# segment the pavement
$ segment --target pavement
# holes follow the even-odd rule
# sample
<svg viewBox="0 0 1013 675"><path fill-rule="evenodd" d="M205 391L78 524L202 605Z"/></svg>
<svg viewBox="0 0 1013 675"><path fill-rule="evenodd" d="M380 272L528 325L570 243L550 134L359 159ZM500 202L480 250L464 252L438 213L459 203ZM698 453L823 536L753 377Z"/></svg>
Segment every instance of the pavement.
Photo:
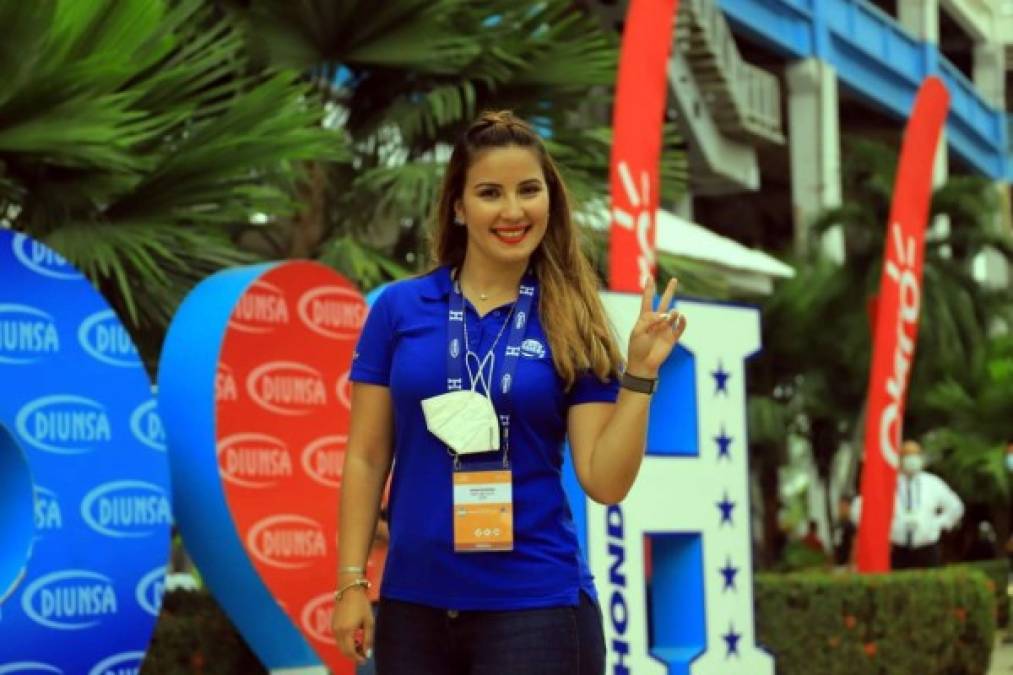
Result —
<svg viewBox="0 0 1013 675"><path fill-rule="evenodd" d="M987 675L1013 675L1013 642L1006 642L1005 639L1012 639L1007 637L1003 630L997 633L996 645L993 651L991 663Z"/></svg>

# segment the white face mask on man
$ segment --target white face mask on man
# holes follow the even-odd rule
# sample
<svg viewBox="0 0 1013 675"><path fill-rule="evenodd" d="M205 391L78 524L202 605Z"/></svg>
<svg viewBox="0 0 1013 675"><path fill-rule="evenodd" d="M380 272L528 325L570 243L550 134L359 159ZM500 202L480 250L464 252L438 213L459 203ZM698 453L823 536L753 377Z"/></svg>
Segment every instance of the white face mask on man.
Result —
<svg viewBox="0 0 1013 675"><path fill-rule="evenodd" d="M917 454L909 454L903 456L901 459L901 467L904 472L910 475L920 472L925 464L922 456Z"/></svg>
<svg viewBox="0 0 1013 675"><path fill-rule="evenodd" d="M1005 454L1005 463L1007 470L1013 472L1013 454Z"/></svg>

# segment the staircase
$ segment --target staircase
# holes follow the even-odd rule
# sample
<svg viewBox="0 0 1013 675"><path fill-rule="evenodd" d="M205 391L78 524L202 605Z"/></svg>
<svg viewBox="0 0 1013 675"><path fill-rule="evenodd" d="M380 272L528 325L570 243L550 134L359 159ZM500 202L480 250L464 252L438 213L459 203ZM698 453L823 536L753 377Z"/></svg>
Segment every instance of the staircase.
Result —
<svg viewBox="0 0 1013 675"><path fill-rule="evenodd" d="M669 104L688 147L692 191L697 194L721 195L758 190L760 181L756 146L785 143L782 127L780 85L776 77L744 61L740 54L716 0L680 0L672 53L668 66ZM613 0L585 0L606 27L614 29L622 25L628 2Z"/></svg>
<svg viewBox="0 0 1013 675"><path fill-rule="evenodd" d="M683 53L703 94L704 100L721 131L733 138L749 142L783 144L785 140L782 129L779 82L775 76L744 61L739 54L731 32L715 0L681 0L676 28L676 48Z"/></svg>

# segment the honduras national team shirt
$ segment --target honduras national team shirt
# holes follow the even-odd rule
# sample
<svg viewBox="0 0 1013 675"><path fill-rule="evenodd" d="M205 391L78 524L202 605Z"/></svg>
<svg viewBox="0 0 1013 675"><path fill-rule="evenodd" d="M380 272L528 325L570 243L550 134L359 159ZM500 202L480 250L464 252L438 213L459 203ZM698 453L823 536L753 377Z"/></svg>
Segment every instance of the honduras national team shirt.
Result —
<svg viewBox="0 0 1013 675"><path fill-rule="evenodd" d="M618 381L602 383L591 373L581 375L568 393L554 368L550 348L536 311L531 312L511 391L510 462L513 476L514 548L508 552L454 553L452 526L452 459L446 446L427 430L420 401L446 392L447 315L452 282L449 268L442 267L423 277L399 281L386 288L371 308L358 343L350 375L351 381L387 386L391 393L394 422L394 464L389 506L391 538L381 592L382 597L443 608L466 610L498 610L577 605L580 589L595 597L592 578L579 546L573 519L562 487L563 444L569 407L580 403L616 401ZM484 358L509 314L509 304L480 317L468 302L465 317L471 350ZM504 336L496 346L495 365L498 377L507 342ZM497 389L493 399L498 409L502 403Z"/></svg>

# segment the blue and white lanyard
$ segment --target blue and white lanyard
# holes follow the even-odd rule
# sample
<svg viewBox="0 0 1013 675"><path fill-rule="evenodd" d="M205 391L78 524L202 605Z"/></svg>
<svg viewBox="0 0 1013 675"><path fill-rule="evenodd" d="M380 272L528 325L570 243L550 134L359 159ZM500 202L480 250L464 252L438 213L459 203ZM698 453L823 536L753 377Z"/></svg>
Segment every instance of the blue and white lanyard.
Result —
<svg viewBox="0 0 1013 675"><path fill-rule="evenodd" d="M520 283L517 302L505 321L510 323L505 350L502 372L494 391L491 386L494 382L495 362L494 353L499 339L499 335L483 359L469 349L465 319L465 301L458 279L454 279L449 303L447 365L447 391L463 390L465 370L469 376L470 386L475 391L480 382L490 397L498 393L499 405L495 406L501 429L502 446L504 450L503 465L509 466L509 436L512 407L511 391L522 345L537 291L537 279L529 270ZM477 372L471 370L471 359L478 363ZM489 375L484 374L488 363Z"/></svg>

